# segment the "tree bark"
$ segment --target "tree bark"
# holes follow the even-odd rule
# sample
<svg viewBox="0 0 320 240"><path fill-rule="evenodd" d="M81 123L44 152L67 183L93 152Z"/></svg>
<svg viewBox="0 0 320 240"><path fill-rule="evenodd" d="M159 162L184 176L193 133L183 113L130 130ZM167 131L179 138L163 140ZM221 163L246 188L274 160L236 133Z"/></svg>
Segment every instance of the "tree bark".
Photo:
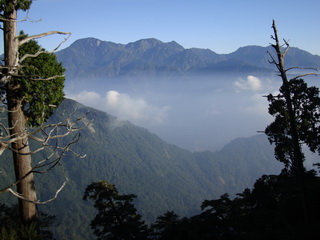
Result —
<svg viewBox="0 0 320 240"><path fill-rule="evenodd" d="M36 193L34 183L34 177L32 173L30 173L32 166L31 155L29 154L30 150L27 137L12 144L14 165L16 180L18 181L17 188L18 193L27 199L32 201L36 201ZM3 28L4 32L4 50L6 73L9 76L18 69L18 57L19 42L16 33L16 26L17 12L14 8L12 11L6 12L4 14L5 19ZM26 130L26 121L25 116L21 108L21 100L19 100L19 96L16 96L16 91L20 86L16 83L12 82L12 77L9 77L6 87L7 93L8 117L8 121L11 137L22 136ZM37 216L37 209L35 204L19 199L19 208L22 222L26 224L35 220Z"/></svg>

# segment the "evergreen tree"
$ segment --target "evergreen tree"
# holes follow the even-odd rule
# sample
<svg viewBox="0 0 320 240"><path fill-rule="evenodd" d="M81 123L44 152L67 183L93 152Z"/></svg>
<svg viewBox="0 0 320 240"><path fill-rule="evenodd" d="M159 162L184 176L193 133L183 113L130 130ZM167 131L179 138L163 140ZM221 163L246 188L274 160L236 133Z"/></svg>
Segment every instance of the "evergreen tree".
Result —
<svg viewBox="0 0 320 240"><path fill-rule="evenodd" d="M148 229L143 220L141 220L141 215L137 213L136 209L132 202L136 196L132 194L124 195L119 194L115 186L105 181L99 181L91 184L87 187L83 199L85 200L89 199L94 201L94 207L99 211L95 217L91 222L91 226L98 240L121 240L140 239L138 240L148 239Z"/></svg>
<svg viewBox="0 0 320 240"><path fill-rule="evenodd" d="M21 86L16 89L14 93L21 101L23 111L27 121L27 126L36 127L44 123L53 112L54 109L60 104L64 97L64 93L63 91L65 78L63 75L65 70L62 65L62 64L57 61L56 56L52 53L48 53L34 40L30 40L19 48L19 56L38 55L35 57L26 57L21 63L22 66L19 70L18 77L13 80L14 84ZM19 38L20 39L24 39L28 36L21 32Z"/></svg>
<svg viewBox="0 0 320 240"><path fill-rule="evenodd" d="M32 134L28 131L28 127L33 127L41 125L51 114L54 107L58 105L63 98L63 84L64 78L62 75L64 71L61 64L57 63L54 55L46 53L33 39L57 33L64 34L69 34L56 31L49 32L33 36L17 35L17 12L29 10L33 0L0 0L0 21L3 25L2 29L4 38L4 65L1 66L1 77L0 81L1 95L1 103L6 105L8 120L8 128L2 123L0 147L0 155L6 149L10 149L13 154L13 162L17 181L7 188L3 189L2 192L10 191L19 198L19 206L22 222L29 224L37 218L37 210L36 206L37 198L34 183L34 179L32 161L31 155L47 146L49 141L52 137L52 131L48 134L43 126L41 129L47 136L43 139L33 136L33 139L42 143L41 147L36 150L31 150L29 144L29 140ZM10 187L15 185L17 186L17 193ZM69 123L64 126L70 127ZM52 126L57 129L58 125ZM47 130L51 126L47 126Z"/></svg>
<svg viewBox="0 0 320 240"><path fill-rule="evenodd" d="M1 20L3 24L4 40L4 65L2 69L1 84L6 92L6 97L5 102L7 103L8 115L8 126L10 130L10 136L21 136L22 138L12 143L13 155L16 178L19 182L17 185L17 190L23 197L32 201L36 201L36 194L34 186L34 176L30 173L31 169L31 155L29 154L30 150L27 137L24 137L26 126L26 119L22 109L21 98L16 95L17 89L21 89L18 82L14 80L14 76L18 73L19 63L19 40L17 36L17 13L19 9L25 11L30 8L32 1L30 0L0 0L0 10ZM37 210L35 204L19 199L19 205L21 217L25 223L33 221L37 215Z"/></svg>
<svg viewBox="0 0 320 240"><path fill-rule="evenodd" d="M320 155L320 103L319 90L316 86L308 87L303 79L290 79L287 84L292 106L293 113L295 117L294 119L294 123L297 130L297 136L299 145L306 144L312 152L318 152ZM290 117L285 97L286 88L282 86L278 95L274 96L272 94L268 95L268 101L270 102L269 109L269 113L275 117L274 122L267 126L265 131L271 143L275 143L275 155L278 160L284 163L286 167L290 169L294 174L296 167L294 164L294 150ZM302 156L304 161L304 156L301 151Z"/></svg>
<svg viewBox="0 0 320 240"><path fill-rule="evenodd" d="M290 80L287 77L287 72L298 67L285 68L285 56L289 49L289 44L285 40L285 49L280 45L275 22L274 20L272 26L274 33L273 39L276 43L271 46L276 50L277 60L269 53L272 59L271 63L275 64L282 80L282 85L280 89L280 94L274 96L270 94L267 101L270 101L269 109L269 113L275 117L275 121L268 126L265 131L269 138L270 142L275 144L275 154L276 158L285 164L289 171L296 179L300 186L301 194L301 201L304 211L304 215L306 232L308 232L310 210L308 194L305 177L304 159L304 155L301 149L301 144L306 144L313 152L317 151L320 155L320 100L318 87L308 87L301 77L311 74L309 73L300 75Z"/></svg>

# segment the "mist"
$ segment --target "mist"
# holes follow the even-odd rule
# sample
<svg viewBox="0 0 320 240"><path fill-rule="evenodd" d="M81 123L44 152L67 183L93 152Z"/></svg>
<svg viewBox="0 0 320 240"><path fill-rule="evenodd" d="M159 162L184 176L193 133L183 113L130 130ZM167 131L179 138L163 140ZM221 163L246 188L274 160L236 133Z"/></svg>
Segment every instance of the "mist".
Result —
<svg viewBox="0 0 320 240"><path fill-rule="evenodd" d="M259 131L263 131L268 124L272 122L272 118L268 113L268 102L264 95L276 92L279 88L281 80L276 76L262 76L246 75L240 76L229 74L222 75L206 76L202 75L176 79L150 78L130 80L126 79L101 79L88 82L84 80L75 87L71 82L67 82L65 92L67 97L75 100L83 104L106 112L115 116L120 120L127 120L138 126L143 127L156 134L168 143L176 145L191 151L218 150L230 141L239 137L246 137L255 135Z"/></svg>

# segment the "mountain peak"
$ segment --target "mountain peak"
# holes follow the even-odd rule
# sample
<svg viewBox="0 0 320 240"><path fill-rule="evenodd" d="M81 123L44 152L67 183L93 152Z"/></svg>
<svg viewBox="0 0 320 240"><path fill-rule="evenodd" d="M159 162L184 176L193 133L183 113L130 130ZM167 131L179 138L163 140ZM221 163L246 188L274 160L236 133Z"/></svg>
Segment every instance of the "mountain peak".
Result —
<svg viewBox="0 0 320 240"><path fill-rule="evenodd" d="M154 47L158 45L163 44L163 42L157 39L153 38L146 38L148 39L143 39L133 42L127 44L126 47L127 48L131 49L132 48L136 48L134 49L140 48L144 50L146 50Z"/></svg>
<svg viewBox="0 0 320 240"><path fill-rule="evenodd" d="M100 45L102 41L96 38L90 37L88 38L84 38L76 40L75 42L70 45L70 47L76 47L80 45L93 46L93 47L98 46Z"/></svg>

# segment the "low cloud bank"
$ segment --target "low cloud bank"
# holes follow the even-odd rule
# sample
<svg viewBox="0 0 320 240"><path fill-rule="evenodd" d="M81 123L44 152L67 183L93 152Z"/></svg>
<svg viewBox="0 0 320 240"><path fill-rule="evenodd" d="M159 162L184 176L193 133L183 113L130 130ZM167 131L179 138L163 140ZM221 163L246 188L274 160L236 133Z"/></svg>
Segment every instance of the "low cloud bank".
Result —
<svg viewBox="0 0 320 240"><path fill-rule="evenodd" d="M121 120L128 120L133 123L142 126L150 127L150 126L162 124L166 121L167 116L170 110L169 106L160 107L152 105L142 98L136 98L132 97L127 94L123 93L113 90L109 91L103 96L93 91L83 91L77 94L66 93L67 97L75 100L81 103L98 109L104 111L108 112L109 114L117 116Z"/></svg>
<svg viewBox="0 0 320 240"><path fill-rule="evenodd" d="M262 84L261 80L257 77L250 75L248 75L246 80L240 79L239 81L235 81L233 85L235 86L237 91L245 90L254 91L258 91L262 89Z"/></svg>

